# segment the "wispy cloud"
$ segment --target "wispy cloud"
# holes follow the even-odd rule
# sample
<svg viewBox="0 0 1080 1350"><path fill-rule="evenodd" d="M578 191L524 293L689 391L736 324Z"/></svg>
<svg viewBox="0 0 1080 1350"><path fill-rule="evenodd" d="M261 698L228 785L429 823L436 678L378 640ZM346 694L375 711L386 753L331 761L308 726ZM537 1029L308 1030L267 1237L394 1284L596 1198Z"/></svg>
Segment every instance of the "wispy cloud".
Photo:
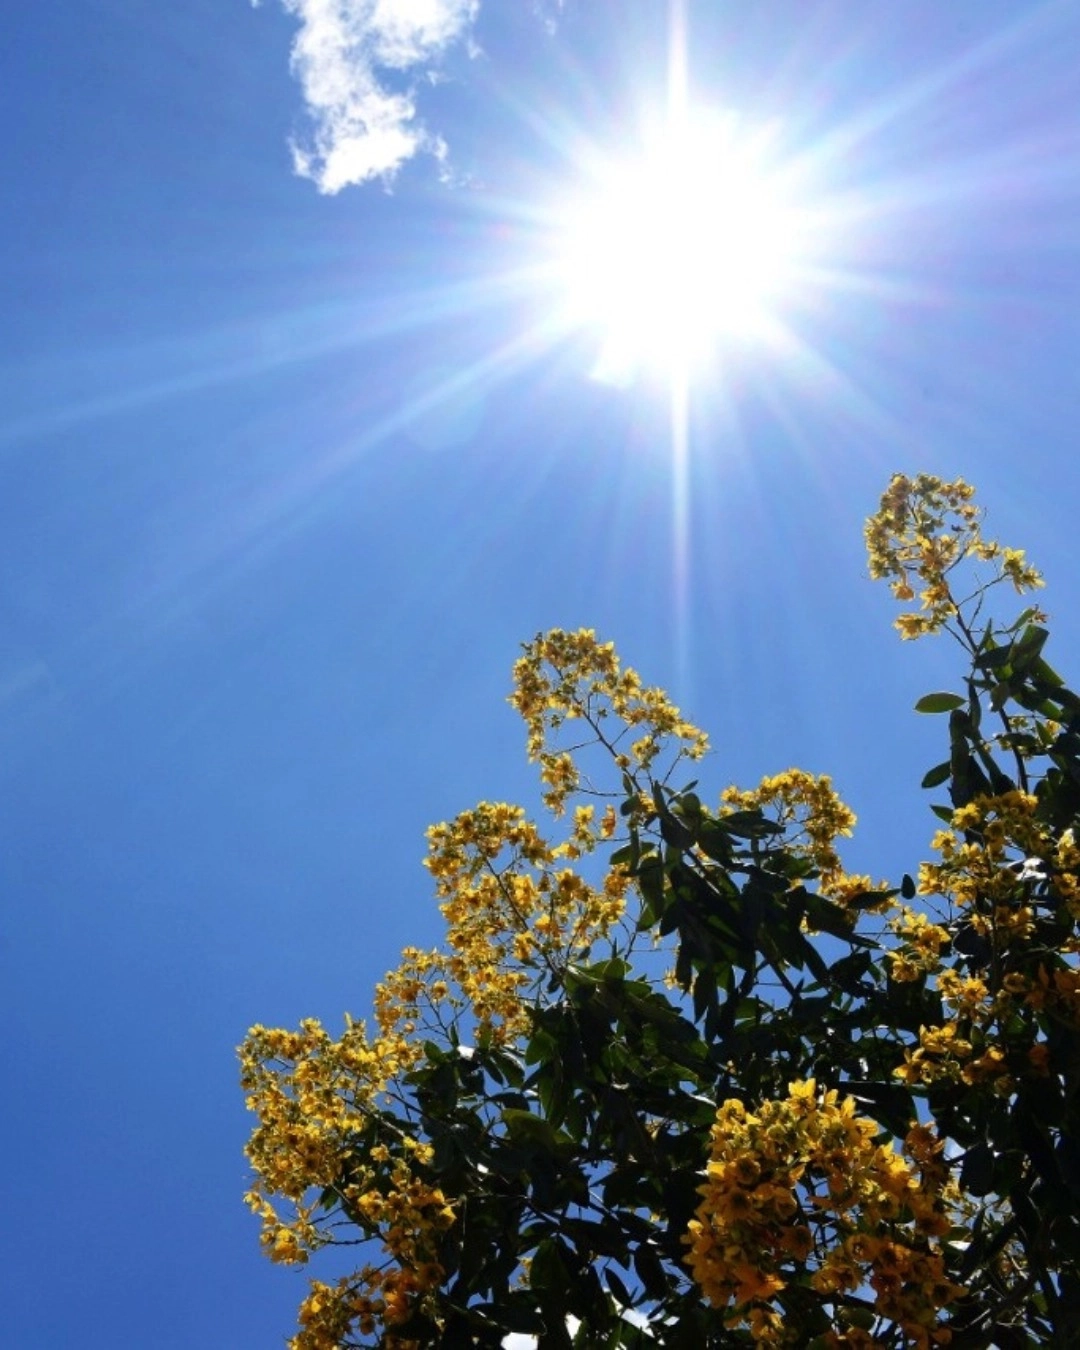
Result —
<svg viewBox="0 0 1080 1350"><path fill-rule="evenodd" d="M448 150L443 139L427 130L417 113L415 76L431 76L445 51L468 38L479 8L479 0L282 0L284 7L301 21L292 49L292 68L301 86L313 127L308 138L291 143L296 171L315 182L321 192L333 194L348 186L380 178L387 182L408 159L423 151L444 162Z"/></svg>

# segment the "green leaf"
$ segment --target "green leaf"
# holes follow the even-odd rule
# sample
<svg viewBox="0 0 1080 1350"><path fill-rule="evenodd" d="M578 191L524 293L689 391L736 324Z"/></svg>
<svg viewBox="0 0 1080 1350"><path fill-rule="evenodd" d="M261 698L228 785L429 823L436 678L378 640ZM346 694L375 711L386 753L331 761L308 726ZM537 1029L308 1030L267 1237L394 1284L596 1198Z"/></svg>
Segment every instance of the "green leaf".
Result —
<svg viewBox="0 0 1080 1350"><path fill-rule="evenodd" d="M726 866L732 862L734 855L730 835L718 821L704 818L698 828L698 844L709 859Z"/></svg>
<svg viewBox="0 0 1080 1350"><path fill-rule="evenodd" d="M699 1020L703 1018L708 1008L716 1002L717 996L717 987L715 971L712 966L707 966L697 974L693 987L693 1003L695 1019Z"/></svg>
<svg viewBox="0 0 1080 1350"><path fill-rule="evenodd" d="M842 1092L849 1095L879 1123L896 1135L902 1137L916 1117L914 1102L908 1089L896 1083L884 1083L866 1080L851 1080L840 1084Z"/></svg>
<svg viewBox="0 0 1080 1350"><path fill-rule="evenodd" d="M823 986L828 985L830 978L830 968L815 946L800 934L803 959L816 980Z"/></svg>
<svg viewBox="0 0 1080 1350"><path fill-rule="evenodd" d="M649 1297L654 1300L661 1300L667 1292L667 1280L663 1265L651 1245L642 1244L634 1251L633 1262L635 1271Z"/></svg>
<svg viewBox="0 0 1080 1350"><path fill-rule="evenodd" d="M527 1304L521 1295L512 1294L504 1301L473 1305L472 1311L480 1315L503 1331L511 1333L526 1334L543 1333L547 1326L542 1315Z"/></svg>
<svg viewBox="0 0 1080 1350"><path fill-rule="evenodd" d="M936 692L922 696L915 705L915 711L922 713L940 713L949 712L961 707L968 701L964 697L948 692Z"/></svg>
<svg viewBox="0 0 1080 1350"><path fill-rule="evenodd" d="M1000 711L1013 695L1012 685L1009 680L1003 680L992 687L989 694L990 707L995 711Z"/></svg>
<svg viewBox="0 0 1080 1350"><path fill-rule="evenodd" d="M963 1161L961 1171L961 1184L964 1189L977 1197L985 1196L993 1189L995 1180L994 1153L988 1144L979 1144L968 1150Z"/></svg>
<svg viewBox="0 0 1080 1350"><path fill-rule="evenodd" d="M920 785L923 789L930 789L938 786L947 781L951 772L951 761L946 761L937 765L925 774Z"/></svg>
<svg viewBox="0 0 1080 1350"><path fill-rule="evenodd" d="M759 810L736 811L719 817L717 823L728 833L737 837L756 838L784 833L785 827L767 819Z"/></svg>
<svg viewBox="0 0 1080 1350"><path fill-rule="evenodd" d="M643 928L651 927L664 908L664 871L661 859L654 854L649 854L642 859L636 874L637 884L644 903L641 924Z"/></svg>
<svg viewBox="0 0 1080 1350"><path fill-rule="evenodd" d="M1011 645L989 648L979 653L976 657L974 663L977 668L983 671L997 670L1010 664L1014 650Z"/></svg>
<svg viewBox="0 0 1080 1350"><path fill-rule="evenodd" d="M634 1298L623 1281L613 1268L607 1267L606 1276L610 1290L622 1308L632 1308L635 1302Z"/></svg>
<svg viewBox="0 0 1080 1350"><path fill-rule="evenodd" d="M1013 665L1017 673L1025 673L1039 662L1042 649L1049 635L1047 630L1031 623L1013 644Z"/></svg>
<svg viewBox="0 0 1080 1350"><path fill-rule="evenodd" d="M527 1065L549 1062L558 1058L559 1050L557 1039L544 1029L537 1026L526 1048L524 1059Z"/></svg>
<svg viewBox="0 0 1080 1350"><path fill-rule="evenodd" d="M1031 677L1039 680L1045 685L1052 686L1056 688L1064 686L1064 679L1040 657L1028 673Z"/></svg>
<svg viewBox="0 0 1080 1350"><path fill-rule="evenodd" d="M836 987L853 996L862 996L865 992L861 983L871 969L873 962L872 956L867 951L856 951L833 963L830 972L830 983Z"/></svg>
<svg viewBox="0 0 1080 1350"><path fill-rule="evenodd" d="M696 822L701 819L704 813L704 808L699 796L690 789L697 785L696 782L691 784L672 798L671 807L690 822Z"/></svg>
<svg viewBox="0 0 1080 1350"><path fill-rule="evenodd" d="M815 930L846 940L851 934L854 926L852 918L848 912L849 908L859 908L860 897L853 897L842 906L816 893L807 893L805 897L805 910L808 923Z"/></svg>
<svg viewBox="0 0 1080 1350"><path fill-rule="evenodd" d="M671 811L670 807L664 800L662 790L656 785L654 792L654 801L659 819L662 838L668 845L680 850L688 849L694 842L694 835L691 829Z"/></svg>

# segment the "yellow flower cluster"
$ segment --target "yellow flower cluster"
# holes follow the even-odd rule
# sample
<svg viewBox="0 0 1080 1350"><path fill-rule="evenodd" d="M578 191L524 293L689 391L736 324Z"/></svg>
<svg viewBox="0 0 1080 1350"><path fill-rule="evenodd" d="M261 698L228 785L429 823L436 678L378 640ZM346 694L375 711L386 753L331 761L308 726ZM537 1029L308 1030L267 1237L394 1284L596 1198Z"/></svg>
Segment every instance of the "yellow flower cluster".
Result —
<svg viewBox="0 0 1080 1350"><path fill-rule="evenodd" d="M771 1300L793 1280L808 1276L810 1285L832 1301L843 1326L843 1296L865 1287L873 1289L876 1314L905 1333L907 1344L921 1348L949 1341L948 1327L940 1324L940 1310L964 1291L948 1281L937 1240L950 1229L949 1209L956 1199L941 1160L942 1146L927 1126L912 1126L901 1156L890 1143L878 1142L879 1126L856 1114L856 1103L833 1090L819 1093L813 1079L789 1084L789 1097L765 1102L753 1113L737 1100L723 1102L711 1132L711 1151L699 1205L685 1238L692 1275L713 1307L730 1309L728 1325L748 1327L755 1344L793 1345Z"/></svg>
<svg viewBox="0 0 1080 1350"><path fill-rule="evenodd" d="M793 854L806 858L818 873L821 892L842 898L854 889L863 889L866 878L850 878L844 873L835 845L837 838L852 836L856 817L834 790L829 775L816 776L802 770L793 768L774 776L764 778L756 789L746 790L730 787L722 793L722 802L728 810L772 810L777 821L790 831L786 844Z"/></svg>
<svg viewBox="0 0 1080 1350"><path fill-rule="evenodd" d="M997 977L995 989L988 980L945 967L936 973L936 988L951 1016L938 1025L920 1027L917 1045L906 1049L904 1061L894 1072L911 1086L950 1082L972 1085L988 1083L997 1094L1007 1095L1015 1090L1017 1077L1044 1076L1048 1073L1049 1047L1037 1038L1038 1029L1030 1014L1046 1009L1075 1026L1080 1020L1080 971L1074 968L1049 969L1040 962L1031 976L1014 970Z"/></svg>
<svg viewBox="0 0 1080 1350"><path fill-rule="evenodd" d="M357 1325L365 1334L379 1325L389 1327L407 1320L417 1299L440 1282L441 1272L433 1259L437 1238L454 1220L453 1208L442 1191L422 1175L431 1160L431 1147L398 1130L393 1156L385 1144L374 1147L365 1158L356 1158L353 1143L388 1085L416 1064L420 1051L396 1029L369 1042L363 1024L349 1020L343 1036L335 1042L315 1020L304 1021L297 1032L254 1026L240 1050L248 1106L260 1119L246 1150L256 1176L247 1201L263 1221L262 1244L272 1260L292 1264L305 1263L312 1251L334 1241L321 1201L323 1192L332 1191L345 1214L367 1235L378 1240L387 1263L379 1268L370 1266L331 1287L315 1280L300 1313L301 1330L291 1343L298 1350L336 1350L347 1330ZM283 1219L269 1197L280 1196L291 1202L292 1216Z"/></svg>
<svg viewBox="0 0 1080 1350"><path fill-rule="evenodd" d="M649 772L667 744L681 742L676 755L697 759L708 750L707 735L684 719L662 689L645 687L635 670L622 667L612 643L600 643L591 629L571 633L556 628L526 644L514 668L514 690L509 700L527 724L529 759L539 762L546 789L544 801L557 815L581 785L580 772L572 755L553 746L553 734L568 721L582 720L592 732L592 742L606 746L626 773ZM636 737L629 746L623 746L628 734Z"/></svg>
<svg viewBox="0 0 1080 1350"><path fill-rule="evenodd" d="M980 796L952 813L951 828L939 831L932 842L940 860L921 864L919 894L944 898L959 911L960 925L988 945L984 974L963 973L942 963L950 938L945 929L905 909L892 925L901 938L901 949L889 955L891 976L898 981L931 975L949 1016L941 1025L920 1028L918 1043L907 1050L896 1075L913 1086L942 1082L989 1083L1002 1095L1014 1091L1017 1075L1047 1073L1048 1049L1038 1040L1033 1014L1048 1011L1074 1025L1080 1022L1080 971L1075 964L1080 947L1075 936L1067 938L1053 961L1032 941L1036 919L1036 889L1047 904L1057 904L1074 923L1080 919L1080 852L1070 829L1056 836L1039 819L1036 795L1013 789L1001 794Z"/></svg>
<svg viewBox="0 0 1080 1350"><path fill-rule="evenodd" d="M622 867L609 868L600 887L591 886L571 867L559 865L563 857L576 858L593 849L609 828L606 820L594 828L592 806L578 807L569 840L555 848L547 844L520 808L500 803L485 803L429 830L426 865L435 879L451 953L442 961L446 976L460 988L477 1021L502 1041L524 1030L527 1017L525 995L538 979L578 958L622 918L630 879Z"/></svg>
<svg viewBox="0 0 1080 1350"><path fill-rule="evenodd" d="M1030 901L1031 881L1045 881L1050 894L1062 901L1074 919L1080 919L1080 854L1069 830L1056 839L1037 818L1038 800L1034 794L1013 789L1000 795L981 795L953 813L950 829L937 832L932 843L942 861L920 865L919 894L945 896L962 909L975 931L1000 947L1029 936L1034 917Z"/></svg>
<svg viewBox="0 0 1080 1350"><path fill-rule="evenodd" d="M399 1039L369 1041L364 1024L349 1019L343 1036L335 1042L315 1019L306 1019L296 1032L253 1026L240 1049L242 1085L247 1093L247 1106L260 1120L246 1148L258 1178L248 1201L271 1226L277 1223L266 1197L277 1193L299 1205L310 1190L331 1185L338 1175L343 1141L365 1123L367 1114L387 1082L413 1066L416 1050ZM288 1243L271 1238L280 1259L296 1259L284 1256Z"/></svg>
<svg viewBox="0 0 1080 1350"><path fill-rule="evenodd" d="M889 926L901 939L901 948L886 953L892 979L898 982L910 982L918 979L925 972L935 973L941 965L941 954L951 943L950 933L943 927L931 922L925 914L915 912L906 906L901 906L898 913L889 920Z"/></svg>
<svg viewBox="0 0 1080 1350"><path fill-rule="evenodd" d="M920 609L901 614L895 622L903 638L912 638L939 631L958 614L960 604L951 591L947 575L964 559L997 563L996 581L1008 579L1019 593L1043 585L1038 571L1026 562L1023 551L1002 547L998 542L983 538L980 525L981 512L973 503L974 489L962 479L948 481L922 473L912 479L896 473L883 494L878 512L869 518L864 530L872 578L891 578L891 589L900 602L920 601Z"/></svg>
<svg viewBox="0 0 1080 1350"><path fill-rule="evenodd" d="M370 1338L380 1332L378 1344L385 1350L414 1350L418 1342L395 1333L394 1329L408 1321L425 1301L425 1297L441 1283L444 1271L436 1264L431 1263L414 1268L377 1268L370 1265L332 1285L313 1279L299 1310L300 1332L288 1341L289 1350L340 1350L343 1345L356 1343L350 1339L355 1332Z"/></svg>
<svg viewBox="0 0 1080 1350"><path fill-rule="evenodd" d="M965 1078L973 1053L972 1041L963 1035L959 1021L946 1021L941 1026L920 1027L918 1046L905 1050L905 1062L895 1070L896 1076L912 1085L919 1084L930 1085L947 1081L958 1082ZM966 1081L975 1082L975 1077L969 1077Z"/></svg>

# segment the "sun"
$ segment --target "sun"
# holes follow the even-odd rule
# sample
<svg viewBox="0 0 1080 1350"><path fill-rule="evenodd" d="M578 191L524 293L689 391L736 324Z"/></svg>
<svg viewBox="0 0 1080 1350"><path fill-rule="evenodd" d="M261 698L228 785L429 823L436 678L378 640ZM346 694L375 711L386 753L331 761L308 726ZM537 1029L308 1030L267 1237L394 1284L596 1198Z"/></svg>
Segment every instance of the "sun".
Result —
<svg viewBox="0 0 1080 1350"><path fill-rule="evenodd" d="M798 212L785 200L780 173L770 167L766 139L740 132L734 120L705 114L677 119L633 156L602 158L587 174L587 185L559 210L553 273L560 323L571 329L590 329L599 344L593 375L619 384L640 374L687 378L708 361L721 343L753 342L765 335L794 269L798 243Z"/></svg>

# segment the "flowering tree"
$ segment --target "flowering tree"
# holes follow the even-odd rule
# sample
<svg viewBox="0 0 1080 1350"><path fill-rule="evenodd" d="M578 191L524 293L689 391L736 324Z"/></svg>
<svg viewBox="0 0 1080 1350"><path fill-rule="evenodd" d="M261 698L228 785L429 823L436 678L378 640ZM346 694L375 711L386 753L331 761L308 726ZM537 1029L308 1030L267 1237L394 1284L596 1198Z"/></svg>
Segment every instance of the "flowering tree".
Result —
<svg viewBox="0 0 1080 1350"><path fill-rule="evenodd" d="M412 950L376 990L372 1025L349 1020L337 1040L313 1020L292 1031L253 1027L241 1050L244 1086L258 1121L248 1148L265 1248L274 1261L303 1263L326 1246L360 1254L341 1278L311 1281L291 1347L499 1347L511 1331L531 1335L542 1350L582 1347L1013 1347L1075 1345L1080 1301L1080 700L1042 658L1046 618L1032 607L1007 624L991 615L1002 581L1025 593L1042 583L1022 554L985 538L969 485L923 476L893 478L866 530L871 572L912 608L896 621L904 638L948 631L964 652L960 692L927 695L917 710L948 715L947 755L922 782L947 794L928 860L895 886L845 872L836 845L855 823L828 779L789 769L747 791L728 787L711 807L684 778L707 738L590 632L551 632L528 644L515 668L512 702L525 721L551 824L544 832L517 807L488 802L428 831L428 860L447 930L439 950Z"/></svg>

